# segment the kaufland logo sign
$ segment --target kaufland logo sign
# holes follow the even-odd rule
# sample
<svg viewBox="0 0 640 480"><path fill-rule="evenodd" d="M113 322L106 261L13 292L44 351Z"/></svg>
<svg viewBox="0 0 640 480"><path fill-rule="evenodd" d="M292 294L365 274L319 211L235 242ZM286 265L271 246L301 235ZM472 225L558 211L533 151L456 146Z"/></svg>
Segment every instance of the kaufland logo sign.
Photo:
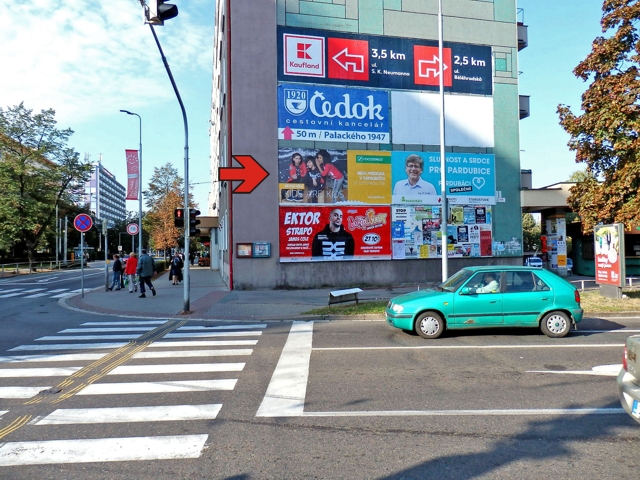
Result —
<svg viewBox="0 0 640 480"><path fill-rule="evenodd" d="M325 77L325 41L324 37L310 36L290 34L284 34L284 73L290 75L297 75L315 77Z"/></svg>

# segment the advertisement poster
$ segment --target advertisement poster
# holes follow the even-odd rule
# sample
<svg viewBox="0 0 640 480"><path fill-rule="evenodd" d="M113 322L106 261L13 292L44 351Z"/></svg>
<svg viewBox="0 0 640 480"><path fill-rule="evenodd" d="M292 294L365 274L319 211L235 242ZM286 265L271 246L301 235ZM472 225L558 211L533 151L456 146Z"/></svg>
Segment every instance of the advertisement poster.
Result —
<svg viewBox="0 0 640 480"><path fill-rule="evenodd" d="M286 140L299 140L358 143L390 143L389 110L389 96L387 91L313 85L308 86L297 84L279 84L278 89L278 138Z"/></svg>
<svg viewBox="0 0 640 480"><path fill-rule="evenodd" d="M437 41L357 34L302 28L278 26L278 81L307 82L400 90L406 89L439 91L439 54ZM492 47L476 45L445 42L443 50L445 92L492 95Z"/></svg>
<svg viewBox="0 0 640 480"><path fill-rule="evenodd" d="M624 256L621 256L620 252L624 252L624 226L620 224L596 226L594 231L595 251L596 282L599 284L611 285L621 287L625 287L625 267Z"/></svg>
<svg viewBox="0 0 640 480"><path fill-rule="evenodd" d="M392 181L393 185L392 198L392 204L416 204L436 205L441 203L440 172L440 154L435 152L401 151L392 151ZM496 203L495 196L495 159L493 154L446 154L447 172L447 186L446 193L449 203L459 205L471 205L475 204L492 205Z"/></svg>
<svg viewBox="0 0 640 480"><path fill-rule="evenodd" d="M351 174L349 180L349 200L354 203L377 204L391 204L391 152L385 151L365 151L349 150L347 153L347 159L348 169Z"/></svg>
<svg viewBox="0 0 640 480"><path fill-rule="evenodd" d="M280 148L278 152L279 204L317 203L339 203L349 201L349 194L347 186L347 150L292 148Z"/></svg>
<svg viewBox="0 0 640 480"><path fill-rule="evenodd" d="M356 206L316 206L296 207L280 206L280 262L336 261L351 260L391 260L391 220L390 207Z"/></svg>

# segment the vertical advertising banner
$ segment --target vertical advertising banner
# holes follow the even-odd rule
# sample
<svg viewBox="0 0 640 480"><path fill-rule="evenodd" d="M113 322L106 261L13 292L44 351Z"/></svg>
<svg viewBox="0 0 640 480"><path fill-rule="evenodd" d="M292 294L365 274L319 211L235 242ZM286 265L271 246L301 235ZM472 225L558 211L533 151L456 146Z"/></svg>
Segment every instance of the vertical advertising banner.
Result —
<svg viewBox="0 0 640 480"><path fill-rule="evenodd" d="M596 226L594 231L595 251L596 282L600 284L624 287L626 275L624 257L621 253L624 254L624 227L621 223L611 225L602 225Z"/></svg>
<svg viewBox="0 0 640 480"><path fill-rule="evenodd" d="M390 207L364 206L310 206L303 207L280 206L280 262L363 260L391 260L391 220Z"/></svg>
<svg viewBox="0 0 640 480"><path fill-rule="evenodd" d="M127 191L126 200L138 200L139 184L139 169L138 150L125 150L127 169Z"/></svg>
<svg viewBox="0 0 640 480"><path fill-rule="evenodd" d="M350 172L349 183L349 201L354 203L377 204L391 204L391 152L379 151L366 151L348 150L347 155L348 171Z"/></svg>

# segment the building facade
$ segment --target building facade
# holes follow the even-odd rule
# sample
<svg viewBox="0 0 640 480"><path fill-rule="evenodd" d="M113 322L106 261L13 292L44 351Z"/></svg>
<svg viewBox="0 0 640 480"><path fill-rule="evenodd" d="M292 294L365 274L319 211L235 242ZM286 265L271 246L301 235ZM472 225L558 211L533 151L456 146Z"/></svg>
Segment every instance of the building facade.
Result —
<svg viewBox="0 0 640 480"><path fill-rule="evenodd" d="M126 192L125 187L116 180L116 177L98 162L94 164L94 168L89 181L85 184L84 193L84 200L87 205L90 205L90 209L95 218L103 221L107 221L111 228L114 222L123 221L127 218L126 207Z"/></svg>
<svg viewBox="0 0 640 480"><path fill-rule="evenodd" d="M519 122L528 108L528 98L519 96L517 58L519 48L526 46L526 27L519 23L515 0L447 0L443 2L443 98L439 94L438 0L315 0L222 0L217 2L211 131L211 156L214 178L220 167L238 166L232 155L251 155L271 174L250 194L233 194L239 182L217 182L210 201L219 217L218 246L220 272L232 288L296 288L357 285L382 285L436 281L442 277L442 254L447 255L450 274L469 264L521 263L523 254L520 193ZM440 185L440 107L444 106L446 184ZM442 197L449 202L443 213ZM441 226L446 215L446 232Z"/></svg>

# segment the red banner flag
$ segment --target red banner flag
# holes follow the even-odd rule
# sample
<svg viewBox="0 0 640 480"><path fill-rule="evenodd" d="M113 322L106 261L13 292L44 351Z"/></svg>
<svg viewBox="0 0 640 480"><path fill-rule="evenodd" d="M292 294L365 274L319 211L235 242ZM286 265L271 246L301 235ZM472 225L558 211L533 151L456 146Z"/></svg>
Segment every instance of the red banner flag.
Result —
<svg viewBox="0 0 640 480"><path fill-rule="evenodd" d="M127 166L127 193L126 200L138 200L139 182L139 169L138 150L125 150Z"/></svg>

